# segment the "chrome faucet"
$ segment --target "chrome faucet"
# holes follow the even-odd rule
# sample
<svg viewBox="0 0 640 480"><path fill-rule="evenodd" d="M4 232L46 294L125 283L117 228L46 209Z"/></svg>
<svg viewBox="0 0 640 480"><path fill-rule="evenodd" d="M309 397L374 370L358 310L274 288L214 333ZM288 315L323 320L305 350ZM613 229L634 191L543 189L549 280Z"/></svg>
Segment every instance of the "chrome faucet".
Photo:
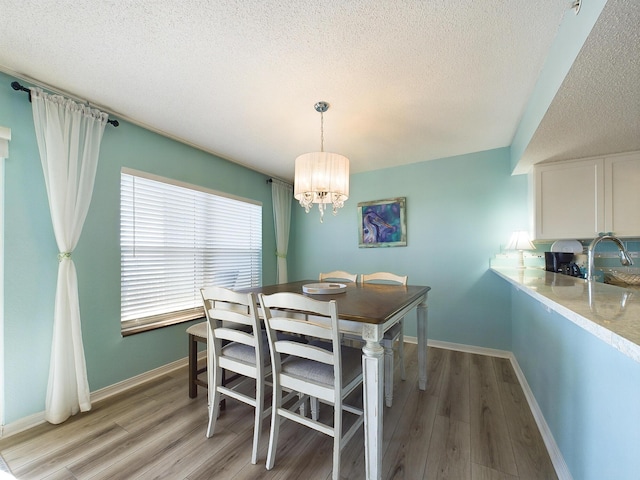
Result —
<svg viewBox="0 0 640 480"><path fill-rule="evenodd" d="M620 263L624 266L628 266L633 264L632 260L620 240L616 237L610 234L601 234L592 241L588 247L588 257L587 280L590 281L594 280L593 276L594 264L594 251L597 244L604 240L610 240L615 243L619 250Z"/></svg>

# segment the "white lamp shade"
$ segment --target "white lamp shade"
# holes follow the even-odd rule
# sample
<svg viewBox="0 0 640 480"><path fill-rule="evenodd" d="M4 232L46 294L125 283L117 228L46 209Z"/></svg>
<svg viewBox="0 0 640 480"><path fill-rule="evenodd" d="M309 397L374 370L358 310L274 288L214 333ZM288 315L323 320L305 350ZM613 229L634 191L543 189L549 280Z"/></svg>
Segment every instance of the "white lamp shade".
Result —
<svg viewBox="0 0 640 480"><path fill-rule="evenodd" d="M313 203L341 203L349 198L349 159L339 154L327 152L313 152L301 155L295 159L294 197L301 202L306 199Z"/></svg>
<svg viewBox="0 0 640 480"><path fill-rule="evenodd" d="M528 232L524 231L517 231L512 234L509 242L505 248L508 250L535 250L535 247L530 240Z"/></svg>

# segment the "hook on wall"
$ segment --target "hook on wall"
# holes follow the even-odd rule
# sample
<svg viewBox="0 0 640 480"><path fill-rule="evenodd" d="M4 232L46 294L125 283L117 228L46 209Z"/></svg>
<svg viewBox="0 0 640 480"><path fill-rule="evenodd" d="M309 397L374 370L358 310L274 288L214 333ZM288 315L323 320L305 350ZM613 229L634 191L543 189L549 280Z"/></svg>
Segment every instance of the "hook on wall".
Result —
<svg viewBox="0 0 640 480"><path fill-rule="evenodd" d="M582 1L583 0L573 0L571 4L571 8L575 10L575 14L577 15L579 13Z"/></svg>

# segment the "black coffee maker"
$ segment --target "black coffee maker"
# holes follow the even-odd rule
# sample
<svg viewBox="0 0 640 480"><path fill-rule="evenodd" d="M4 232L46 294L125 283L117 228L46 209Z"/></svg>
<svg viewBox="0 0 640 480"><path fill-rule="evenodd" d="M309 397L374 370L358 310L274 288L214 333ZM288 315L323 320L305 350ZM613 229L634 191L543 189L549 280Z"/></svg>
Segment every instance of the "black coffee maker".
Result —
<svg viewBox="0 0 640 480"><path fill-rule="evenodd" d="M545 270L550 272L561 273L572 276L577 277L581 276L580 269L577 264L573 262L574 254L565 252L545 252Z"/></svg>

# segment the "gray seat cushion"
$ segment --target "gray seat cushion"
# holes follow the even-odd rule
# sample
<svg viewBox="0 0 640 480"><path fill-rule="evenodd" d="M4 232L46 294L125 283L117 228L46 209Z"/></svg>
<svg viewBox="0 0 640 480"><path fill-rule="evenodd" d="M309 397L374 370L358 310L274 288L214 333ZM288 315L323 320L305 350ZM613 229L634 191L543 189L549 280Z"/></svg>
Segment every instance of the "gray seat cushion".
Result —
<svg viewBox="0 0 640 480"><path fill-rule="evenodd" d="M222 348L222 356L230 358L244 362L250 364L255 365L256 354L254 348L240 343L233 342ZM267 365L269 360L268 355L265 355L265 360L264 364Z"/></svg>
<svg viewBox="0 0 640 480"><path fill-rule="evenodd" d="M334 383L334 366L311 360L291 356L282 361L282 372L291 375L297 376L328 387L333 387ZM341 346L342 364L342 385L346 385L356 378L357 376L362 374L362 357L360 349L346 346ZM325 342L319 342L314 341L310 344L332 351L332 344Z"/></svg>
<svg viewBox="0 0 640 480"><path fill-rule="evenodd" d="M199 323L189 326L186 331L187 333L206 340L207 338L207 321Z"/></svg>
<svg viewBox="0 0 640 480"><path fill-rule="evenodd" d="M238 360L250 364L255 365L256 361L256 357L255 348L248 345L235 342L230 342L222 348L222 356ZM269 346L265 330L262 332L262 344L264 360L263 365L269 365L270 363Z"/></svg>
<svg viewBox="0 0 640 480"><path fill-rule="evenodd" d="M255 365L255 350L253 347L243 344L235 342L231 342L222 348L222 355L231 358ZM270 356L268 340L266 332L263 329L262 334L262 343L265 366L270 364ZM300 341L300 337L278 333L277 335L279 340L290 340Z"/></svg>

